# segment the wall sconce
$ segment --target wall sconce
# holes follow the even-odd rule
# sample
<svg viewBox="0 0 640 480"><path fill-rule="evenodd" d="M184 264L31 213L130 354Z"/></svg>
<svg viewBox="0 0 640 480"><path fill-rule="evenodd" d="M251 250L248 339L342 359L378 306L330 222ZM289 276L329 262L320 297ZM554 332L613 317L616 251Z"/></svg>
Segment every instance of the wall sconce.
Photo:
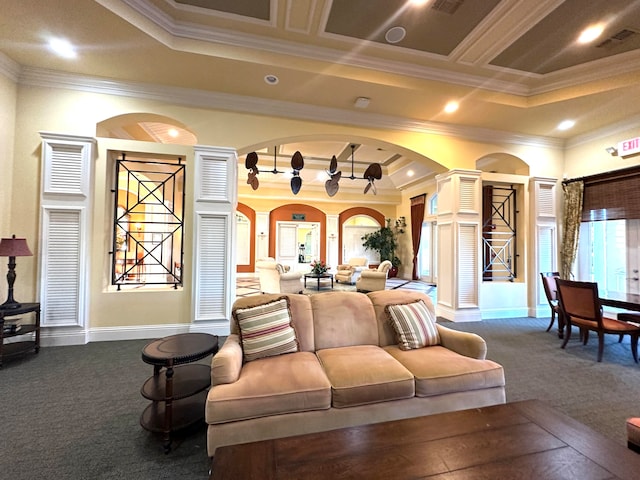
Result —
<svg viewBox="0 0 640 480"><path fill-rule="evenodd" d="M335 233L330 233L329 235L329 239L331 240L335 240L337 236L336 235Z"/></svg>
<svg viewBox="0 0 640 480"><path fill-rule="evenodd" d="M264 232L260 232L258 235L258 237L262 239L266 237L266 234Z"/></svg>
<svg viewBox="0 0 640 480"><path fill-rule="evenodd" d="M617 148L613 147L608 147L605 149L610 155L614 156L618 156L618 152Z"/></svg>
<svg viewBox="0 0 640 480"><path fill-rule="evenodd" d="M0 256L9 258L7 278L8 286L8 295L7 299L0 307L0 309L11 309L20 308L21 304L13 299L13 288L16 276L15 269L16 265L15 258L17 256L33 256L24 238L18 238L14 235L10 238L2 238L0 241Z"/></svg>

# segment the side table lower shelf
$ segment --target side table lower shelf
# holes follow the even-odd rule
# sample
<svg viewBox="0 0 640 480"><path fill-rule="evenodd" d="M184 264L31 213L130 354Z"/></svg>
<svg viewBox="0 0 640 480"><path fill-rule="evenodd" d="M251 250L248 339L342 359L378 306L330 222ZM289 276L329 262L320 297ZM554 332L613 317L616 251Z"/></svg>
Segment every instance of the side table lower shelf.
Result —
<svg viewBox="0 0 640 480"><path fill-rule="evenodd" d="M204 420L204 407L211 380L211 366L203 364L191 364L174 367L171 377L172 396L167 396L167 390L166 369L156 369L154 375L146 380L141 389L141 394L146 398L153 401L145 409L140 418L140 425L148 431L165 434L165 451L170 450L170 434L175 431L181 430Z"/></svg>
<svg viewBox="0 0 640 480"><path fill-rule="evenodd" d="M207 395L207 391L179 400L172 402L172 417L171 432L177 431L188 427L204 419L204 405ZM165 401L157 401L148 405L143 412L140 419L140 423L146 430L157 433L165 433Z"/></svg>

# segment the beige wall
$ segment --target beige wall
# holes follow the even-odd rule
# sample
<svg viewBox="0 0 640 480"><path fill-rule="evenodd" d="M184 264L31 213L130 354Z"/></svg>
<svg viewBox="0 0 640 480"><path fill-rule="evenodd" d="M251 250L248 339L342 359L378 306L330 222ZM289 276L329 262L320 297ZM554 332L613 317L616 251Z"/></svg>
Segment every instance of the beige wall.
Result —
<svg viewBox="0 0 640 480"><path fill-rule="evenodd" d="M40 178L40 131L94 136L98 122L119 115L134 113L152 113L172 118L196 134L199 144L230 147L242 154L284 139L341 139L354 142L359 138L395 144L418 153L433 167L443 171L453 167L474 169L476 160L495 153L509 153L528 163L531 176L561 177L565 169L563 149L558 146L518 145L440 136L422 132L403 132L251 115L181 106L147 100L67 90L21 86L16 89L12 82L0 77L0 106L4 107L0 121L9 127L0 134L5 140L0 148L3 172L13 170L12 180L1 179L3 190L13 192L9 200L2 196L4 202L10 203L10 218L0 217L3 236L14 231L27 237L35 254L38 249ZM98 138L95 165L90 268L91 276L89 299L89 329L96 329L189 323L191 319L190 295L191 218L187 217L185 236L185 289L176 291L121 293L108 291L108 279L111 209L110 197L111 167L107 157L108 151L144 149L158 153L184 156L189 164L193 156L191 147L149 144L102 138ZM392 218L403 215L410 219L409 197L425 191L431 196L436 189L433 181L415 185L405 192L389 198L342 194L329 201L323 192L304 191L304 198L264 198L270 192L259 189L259 196L250 193L241 180L239 200L260 212L269 211L283 203L312 203L329 215L336 215L345 209L356 206L369 206ZM37 296L37 256L30 259L20 259L16 296L29 301ZM581 172L577 158L585 155L578 152L589 150L589 158L618 163L590 150L595 147L580 146L568 151L567 170ZM401 240L402 277L408 278L412 272L410 231ZM188 169L187 212L192 201L192 172ZM14 129L10 113L17 98ZM14 149L10 140L15 137Z"/></svg>

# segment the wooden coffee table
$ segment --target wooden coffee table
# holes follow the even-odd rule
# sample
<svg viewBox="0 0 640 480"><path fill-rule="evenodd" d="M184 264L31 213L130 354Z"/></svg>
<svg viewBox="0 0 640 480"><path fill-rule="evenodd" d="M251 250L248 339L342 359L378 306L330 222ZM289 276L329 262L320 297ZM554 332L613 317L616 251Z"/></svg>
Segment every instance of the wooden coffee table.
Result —
<svg viewBox="0 0 640 480"><path fill-rule="evenodd" d="M510 479L636 479L640 478L640 456L537 400L519 402L330 431L218 448L212 464L211 480L234 479L288 480L293 479L318 480L323 479L406 479L429 478L443 480Z"/></svg>

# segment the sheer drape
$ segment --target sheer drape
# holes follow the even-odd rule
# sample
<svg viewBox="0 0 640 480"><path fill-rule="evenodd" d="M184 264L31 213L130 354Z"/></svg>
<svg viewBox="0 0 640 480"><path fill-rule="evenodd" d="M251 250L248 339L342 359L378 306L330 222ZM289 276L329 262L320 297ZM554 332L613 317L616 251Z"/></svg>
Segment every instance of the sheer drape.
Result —
<svg viewBox="0 0 640 480"><path fill-rule="evenodd" d="M412 198L411 199L411 232L413 251L413 265L412 280L419 280L418 269L418 257L421 238L422 226L424 217L426 198L426 193Z"/></svg>
<svg viewBox="0 0 640 480"><path fill-rule="evenodd" d="M582 180L578 180L563 184L564 200L563 235L560 251L560 275L562 279L570 279L572 266L576 256L578 247L579 232L582 214L584 183Z"/></svg>

